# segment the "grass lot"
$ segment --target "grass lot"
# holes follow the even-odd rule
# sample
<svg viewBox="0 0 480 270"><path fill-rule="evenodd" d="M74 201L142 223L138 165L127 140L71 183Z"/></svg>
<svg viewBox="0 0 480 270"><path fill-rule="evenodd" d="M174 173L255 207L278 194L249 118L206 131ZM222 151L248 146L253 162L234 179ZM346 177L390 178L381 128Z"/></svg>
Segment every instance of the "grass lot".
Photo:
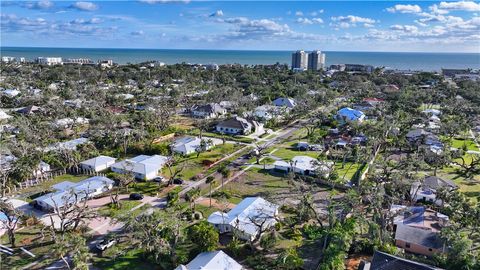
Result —
<svg viewBox="0 0 480 270"><path fill-rule="evenodd" d="M449 179L455 182L459 187L459 191L463 193L473 201L476 201L480 199L480 175L476 175L473 179L469 180L466 179L457 173L457 169L452 167L447 167L437 172L437 176L445 179Z"/></svg>
<svg viewBox="0 0 480 270"><path fill-rule="evenodd" d="M158 269L158 266L150 263L142 257L142 250L131 250L122 255L115 258L109 257L95 258L93 265L103 270L115 270L126 269L133 270L154 269Z"/></svg>
<svg viewBox="0 0 480 270"><path fill-rule="evenodd" d="M160 189L159 183L151 181L148 181L144 182L135 182L130 184L129 187L128 192L131 193L138 193L150 196L156 196Z"/></svg>
<svg viewBox="0 0 480 270"><path fill-rule="evenodd" d="M112 205L108 205L104 206L97 210L98 214L105 216L111 217L113 218L122 216L126 214L133 208L141 204L141 201L122 200L120 201L121 205L122 206L118 209Z"/></svg>
<svg viewBox="0 0 480 270"><path fill-rule="evenodd" d="M202 135L207 137L220 138L220 139L224 138L227 140L240 142L247 143L251 143L255 141L254 139L247 137L239 135L238 136L228 135L222 135L217 133L209 132L203 132ZM188 130L188 134L193 135L199 135L199 130L197 129L193 129L189 131Z"/></svg>
<svg viewBox="0 0 480 270"><path fill-rule="evenodd" d="M219 160L225 156L234 152L244 146L241 145L229 144L228 143L223 145L219 145L208 151L200 154L201 155L197 158L196 154L183 158L182 161L186 160L187 164L185 168L178 176L183 179L189 180L193 177L203 173L208 169L208 165L205 165L204 162L214 162ZM166 177L170 176L168 168L164 168L162 172ZM174 167L173 171L176 169Z"/></svg>
<svg viewBox="0 0 480 270"><path fill-rule="evenodd" d="M259 168L251 168L238 180L232 181L225 185L224 189L233 195L227 200L232 203L237 204L245 197L252 196L261 196L265 198L271 197L271 195L282 194L289 191L290 187L286 179L282 177L283 174L274 174Z"/></svg>
<svg viewBox="0 0 480 270"><path fill-rule="evenodd" d="M0 265L0 269L23 269L23 267L35 261L40 257L46 255L50 255L53 243L50 238L48 230L45 233L46 236L44 240L41 239L41 226L37 225L23 228L16 233L16 243L17 247L13 256L6 256L2 253L2 264ZM20 246L36 255L36 258L33 258L19 250ZM0 238L0 244L8 246L8 238L6 234ZM52 261L50 260L42 260L41 265L36 265L34 269L40 269Z"/></svg>
<svg viewBox="0 0 480 270"><path fill-rule="evenodd" d="M335 170L338 174L339 179L351 180L357 171L358 170L361 168L361 164L354 163L350 162L346 162L343 168L342 167L342 163L340 162L335 164Z"/></svg>
<svg viewBox="0 0 480 270"><path fill-rule="evenodd" d="M38 185L31 187L26 188L21 190L16 193L18 194L25 195L25 198L28 202L29 198L30 200L35 197L36 197L35 194L43 192L49 190L52 185L65 181L68 181L76 183L89 177L85 175L76 175L78 176L67 174L63 174L65 175L60 175L50 180L43 182Z"/></svg>
<svg viewBox="0 0 480 270"><path fill-rule="evenodd" d="M465 140L461 138L454 138L456 139L452 139L451 144L452 142L452 147L456 148L461 149L465 146L467 147L467 150L478 151L480 151L479 150L475 143L472 139L469 139Z"/></svg>

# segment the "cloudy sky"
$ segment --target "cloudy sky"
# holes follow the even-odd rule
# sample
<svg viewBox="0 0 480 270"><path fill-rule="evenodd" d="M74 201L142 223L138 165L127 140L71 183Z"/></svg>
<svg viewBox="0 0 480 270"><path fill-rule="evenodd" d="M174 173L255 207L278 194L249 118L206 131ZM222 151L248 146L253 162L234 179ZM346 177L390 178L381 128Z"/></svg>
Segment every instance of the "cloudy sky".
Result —
<svg viewBox="0 0 480 270"><path fill-rule="evenodd" d="M480 52L480 3L471 1L449 2L423 1L310 1L303 2L283 1L254 2L250 1L183 1L161 0L72 2L47 0L37 1L7 1L1 0L1 46L72 47L117 48L239 49L258 50L274 50L317 49L335 51L411 51L434 52Z"/></svg>

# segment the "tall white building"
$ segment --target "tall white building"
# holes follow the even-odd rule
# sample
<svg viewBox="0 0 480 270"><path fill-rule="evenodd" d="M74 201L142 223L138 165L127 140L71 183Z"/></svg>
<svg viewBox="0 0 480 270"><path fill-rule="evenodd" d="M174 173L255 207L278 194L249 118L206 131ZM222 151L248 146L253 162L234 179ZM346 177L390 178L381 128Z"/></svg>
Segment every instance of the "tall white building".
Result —
<svg viewBox="0 0 480 270"><path fill-rule="evenodd" d="M2 62L6 63L10 63L16 61L16 58L14 57L6 56L2 56L1 59Z"/></svg>
<svg viewBox="0 0 480 270"><path fill-rule="evenodd" d="M38 57L36 60L37 63L40 64L49 65L53 65L62 64L62 58L60 57Z"/></svg>
<svg viewBox="0 0 480 270"><path fill-rule="evenodd" d="M305 51L301 50L299 50L292 54L292 69L295 70L307 70L308 64L308 55Z"/></svg>
<svg viewBox="0 0 480 270"><path fill-rule="evenodd" d="M325 66L325 54L322 54L321 51L317 50L315 51L313 51L308 54L308 70L319 70L324 68Z"/></svg>

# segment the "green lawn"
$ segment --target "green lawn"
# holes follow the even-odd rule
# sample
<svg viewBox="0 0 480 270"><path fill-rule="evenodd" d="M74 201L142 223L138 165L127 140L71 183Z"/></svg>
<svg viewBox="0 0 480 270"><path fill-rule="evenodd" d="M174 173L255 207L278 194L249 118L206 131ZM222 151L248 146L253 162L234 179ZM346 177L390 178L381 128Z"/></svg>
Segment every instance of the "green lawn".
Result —
<svg viewBox="0 0 480 270"><path fill-rule="evenodd" d="M360 169L361 165L356 163L348 162L346 162L342 169L342 164L341 162L337 162L335 165L335 170L338 174L339 179L351 180L357 171L358 170Z"/></svg>
<svg viewBox="0 0 480 270"><path fill-rule="evenodd" d="M461 149L465 146L467 147L467 150L478 151L480 151L479 150L475 143L472 139L469 139L465 140L461 138L455 138L451 140L452 146L452 147L456 148Z"/></svg>
<svg viewBox="0 0 480 270"><path fill-rule="evenodd" d="M141 201L122 200L120 201L121 205L122 206L118 209L112 205L108 205L104 206L97 210L97 213L103 216L106 216L114 218L122 216L127 214L133 208L141 204Z"/></svg>
<svg viewBox="0 0 480 270"><path fill-rule="evenodd" d="M220 139L224 138L227 140L240 142L247 143L251 143L255 141L254 139L247 137L239 135L237 136L226 135L222 135L217 133L209 132L204 132L203 131L202 136L217 138L221 138ZM199 135L199 131L198 129L194 129L187 132L187 133L191 135Z"/></svg>
<svg viewBox="0 0 480 270"><path fill-rule="evenodd" d="M459 191L463 193L468 197L474 201L477 201L480 197L480 175L476 175L470 180L465 179L465 178L457 173L457 169L453 167L446 167L437 172L437 176L444 179L448 179L454 181L458 185Z"/></svg>
<svg viewBox="0 0 480 270"><path fill-rule="evenodd" d="M95 258L93 265L103 270L116 270L125 269L132 270L155 269L160 269L157 265L150 263L144 258L142 256L142 250L131 250L122 255L115 258L107 257L108 258L101 257L103 258Z"/></svg>
<svg viewBox="0 0 480 270"><path fill-rule="evenodd" d="M32 225L34 226L25 227L16 232L16 245L17 247L13 256L6 256L2 253L2 264L0 265L0 269L23 269L23 267L35 261L40 257L47 255L51 255L51 251L53 243L51 240L48 230L45 231L46 237L42 241L41 236L41 226L37 225ZM33 258L19 250L20 246L36 255L36 258ZM0 242L2 245L11 246L8 244L8 238L6 234L0 238ZM44 266L52 260L42 260L41 265L36 265L37 269L42 265Z"/></svg>
<svg viewBox="0 0 480 270"><path fill-rule="evenodd" d="M208 151L203 153L202 152L198 158L196 154L184 158L180 161L186 161L186 166L184 170L177 176L183 179L189 180L193 177L205 172L208 168L208 162L213 162L217 161L226 156L245 146L239 145L231 144L219 145ZM168 168L165 167L161 172L168 178L170 174ZM175 168L171 171L175 171Z"/></svg>
<svg viewBox="0 0 480 270"><path fill-rule="evenodd" d="M148 181L144 182L135 182L130 184L129 187L128 192L131 193L139 193L150 196L156 196L157 194L160 190L160 184L156 182L151 181Z"/></svg>

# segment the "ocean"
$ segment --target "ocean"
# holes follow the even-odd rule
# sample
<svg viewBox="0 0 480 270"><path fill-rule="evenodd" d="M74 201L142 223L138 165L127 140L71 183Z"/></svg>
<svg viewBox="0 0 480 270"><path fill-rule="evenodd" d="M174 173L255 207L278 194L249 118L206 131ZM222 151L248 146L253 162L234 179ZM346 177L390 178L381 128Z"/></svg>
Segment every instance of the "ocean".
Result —
<svg viewBox="0 0 480 270"><path fill-rule="evenodd" d="M231 64L235 63L248 65L284 63L290 64L292 51L257 51L235 50L215 50L155 49L119 49L97 48L48 48L26 47L0 47L0 56L24 57L28 60L32 60L39 56L50 57L75 58L89 58L95 61L103 59L111 59L118 64L135 63L154 60L168 64L183 63L197 63L206 64L210 63L223 64ZM433 71L438 71L442 68L467 68L480 69L480 53L441 53L399 52L355 52L325 51L327 66L333 64L367 64L375 66L396 69Z"/></svg>

